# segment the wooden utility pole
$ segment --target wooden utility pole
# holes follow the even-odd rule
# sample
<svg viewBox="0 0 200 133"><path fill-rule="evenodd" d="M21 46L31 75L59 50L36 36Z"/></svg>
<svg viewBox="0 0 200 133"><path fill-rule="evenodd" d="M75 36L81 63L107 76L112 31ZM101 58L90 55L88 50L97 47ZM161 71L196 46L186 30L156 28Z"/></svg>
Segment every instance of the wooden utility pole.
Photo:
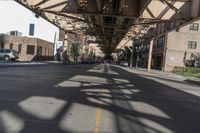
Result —
<svg viewBox="0 0 200 133"><path fill-rule="evenodd" d="M147 71L151 71L152 55L153 45L153 40L155 39L152 39L150 43L149 53L148 58L148 64Z"/></svg>

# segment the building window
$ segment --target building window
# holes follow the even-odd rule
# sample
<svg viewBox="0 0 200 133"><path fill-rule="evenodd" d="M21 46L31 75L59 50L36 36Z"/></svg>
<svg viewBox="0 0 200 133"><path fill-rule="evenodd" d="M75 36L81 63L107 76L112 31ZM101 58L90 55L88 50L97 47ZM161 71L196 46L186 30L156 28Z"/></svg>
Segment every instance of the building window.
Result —
<svg viewBox="0 0 200 133"><path fill-rule="evenodd" d="M31 45L27 45L27 54L32 55L34 55L35 47L36 46Z"/></svg>
<svg viewBox="0 0 200 133"><path fill-rule="evenodd" d="M45 54L44 54L46 57L47 49L48 48L45 48Z"/></svg>
<svg viewBox="0 0 200 133"><path fill-rule="evenodd" d="M188 48L191 49L196 49L197 47L197 42L193 41L188 41Z"/></svg>
<svg viewBox="0 0 200 133"><path fill-rule="evenodd" d="M23 44L19 44L18 47L18 53L21 53L22 45Z"/></svg>
<svg viewBox="0 0 200 133"><path fill-rule="evenodd" d="M43 50L42 46L37 46L37 55L42 55L42 50Z"/></svg>
<svg viewBox="0 0 200 133"><path fill-rule="evenodd" d="M163 47L165 43L165 39L164 36L162 36L158 38L157 43L157 48L162 47Z"/></svg>
<svg viewBox="0 0 200 133"><path fill-rule="evenodd" d="M0 48L3 49L4 49L4 43L1 42L1 47Z"/></svg>
<svg viewBox="0 0 200 133"><path fill-rule="evenodd" d="M49 49L47 49L47 56L49 56Z"/></svg>
<svg viewBox="0 0 200 133"><path fill-rule="evenodd" d="M13 43L10 44L10 49L13 49Z"/></svg>
<svg viewBox="0 0 200 133"><path fill-rule="evenodd" d="M30 24L29 29L29 34L30 36L34 36L34 34L35 24Z"/></svg>
<svg viewBox="0 0 200 133"><path fill-rule="evenodd" d="M51 48L51 55L50 53L51 57L53 54L53 50Z"/></svg>
<svg viewBox="0 0 200 133"><path fill-rule="evenodd" d="M198 31L199 25L198 23L192 23L190 26L190 30L193 30Z"/></svg>

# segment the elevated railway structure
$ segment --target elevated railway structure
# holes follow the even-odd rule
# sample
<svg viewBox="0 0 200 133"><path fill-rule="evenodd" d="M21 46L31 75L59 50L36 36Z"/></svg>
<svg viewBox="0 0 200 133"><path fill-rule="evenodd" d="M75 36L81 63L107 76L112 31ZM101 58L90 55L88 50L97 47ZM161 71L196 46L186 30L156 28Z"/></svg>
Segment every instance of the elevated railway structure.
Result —
<svg viewBox="0 0 200 133"><path fill-rule="evenodd" d="M185 23L199 16L199 0L15 0L15 1L34 12L36 17L42 17L57 26L61 29L65 31L66 34L70 33L75 34L82 34L94 36L96 37L96 41L99 45L100 49L107 55L110 55L114 51L121 41L123 39L132 39L136 37L142 36L146 36L150 38L154 35L148 31L156 27L156 24L168 22L175 18ZM183 10L189 10L185 12Z"/></svg>

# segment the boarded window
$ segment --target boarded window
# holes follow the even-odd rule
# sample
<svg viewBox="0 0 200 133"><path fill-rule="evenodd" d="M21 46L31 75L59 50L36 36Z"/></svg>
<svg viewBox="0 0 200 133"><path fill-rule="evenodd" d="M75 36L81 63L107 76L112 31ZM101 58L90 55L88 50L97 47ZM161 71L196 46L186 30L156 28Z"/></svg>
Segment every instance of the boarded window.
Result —
<svg viewBox="0 0 200 133"><path fill-rule="evenodd" d="M34 45L27 45L27 54L32 55L34 55L35 47Z"/></svg>

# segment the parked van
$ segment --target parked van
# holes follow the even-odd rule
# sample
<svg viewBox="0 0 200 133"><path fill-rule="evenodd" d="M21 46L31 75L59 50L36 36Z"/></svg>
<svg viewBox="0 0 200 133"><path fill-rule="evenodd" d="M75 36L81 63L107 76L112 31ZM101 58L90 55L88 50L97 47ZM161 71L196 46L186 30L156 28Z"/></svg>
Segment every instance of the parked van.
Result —
<svg viewBox="0 0 200 133"><path fill-rule="evenodd" d="M18 56L18 52L16 50L8 49L0 49L0 59L4 59L6 61L10 61L8 60L14 61L19 58Z"/></svg>

